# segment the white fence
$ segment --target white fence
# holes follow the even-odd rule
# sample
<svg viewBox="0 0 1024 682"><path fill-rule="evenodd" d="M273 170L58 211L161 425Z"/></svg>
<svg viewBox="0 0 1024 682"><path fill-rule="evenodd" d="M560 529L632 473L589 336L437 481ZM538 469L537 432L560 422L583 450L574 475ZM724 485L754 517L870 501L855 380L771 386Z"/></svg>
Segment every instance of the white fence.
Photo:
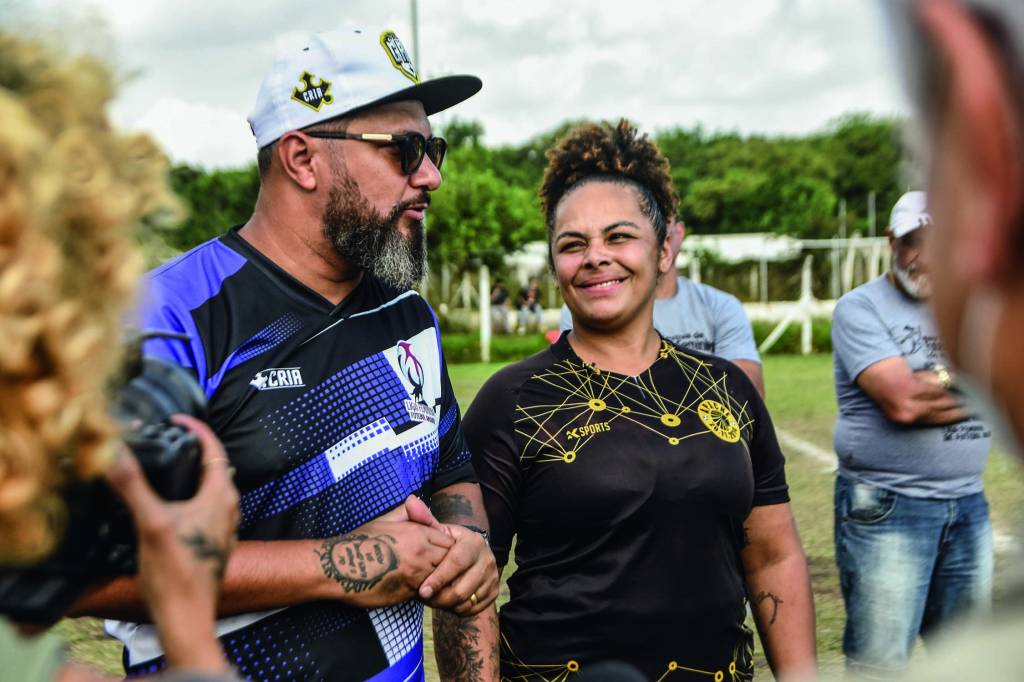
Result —
<svg viewBox="0 0 1024 682"><path fill-rule="evenodd" d="M740 235L690 236L685 241L675 265L691 279L700 282L709 268L705 263L724 264L734 269L749 264L748 290L736 293L749 300L742 305L751 320L778 321L777 325L759 347L762 352L769 350L791 324L801 325L801 349L805 354L811 351L811 319L831 316L836 300L851 289L878 276L886 270L889 256L888 240L884 237L861 237L803 240L772 234L753 233ZM441 315L457 317L480 331L481 357L485 362L489 360L491 327L490 294L493 278L485 265L475 273L464 271L455 287L449 268L442 265L437 289L432 289L429 296ZM516 281L508 288L513 296L517 285L524 285L531 276L546 281L544 324L551 329L558 326L561 301L548 272L546 243L530 243L506 259L506 267ZM802 257L799 294L795 300L772 300L771 270ZM814 279L815 271L828 271L825 279Z"/></svg>

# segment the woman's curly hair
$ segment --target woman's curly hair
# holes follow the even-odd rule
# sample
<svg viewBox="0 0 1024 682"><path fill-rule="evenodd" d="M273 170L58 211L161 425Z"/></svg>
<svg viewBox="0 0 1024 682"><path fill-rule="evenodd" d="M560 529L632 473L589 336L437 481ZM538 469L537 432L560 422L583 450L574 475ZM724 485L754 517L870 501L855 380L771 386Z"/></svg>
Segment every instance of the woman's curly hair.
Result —
<svg viewBox="0 0 1024 682"><path fill-rule="evenodd" d="M676 214L678 199L670 173L669 163L654 143L646 135L638 135L637 129L626 119L622 119L614 127L610 122L583 125L572 130L547 152L548 164L541 185L539 194L550 236L553 229L555 212L561 199L575 188L594 180L616 182L632 186L638 191L641 211L654 225L659 242L666 238L666 221Z"/></svg>
<svg viewBox="0 0 1024 682"><path fill-rule="evenodd" d="M167 159L147 136L121 134L111 129L105 109L115 90L110 72L96 58L63 56L35 41L0 32L0 350L0 562L35 560L49 552L62 531L65 512L58 490L63 484L99 474L117 448L117 430L106 410L106 381L119 361L120 325L142 267L142 256L133 234L141 221L177 217L179 208L167 189Z"/></svg>

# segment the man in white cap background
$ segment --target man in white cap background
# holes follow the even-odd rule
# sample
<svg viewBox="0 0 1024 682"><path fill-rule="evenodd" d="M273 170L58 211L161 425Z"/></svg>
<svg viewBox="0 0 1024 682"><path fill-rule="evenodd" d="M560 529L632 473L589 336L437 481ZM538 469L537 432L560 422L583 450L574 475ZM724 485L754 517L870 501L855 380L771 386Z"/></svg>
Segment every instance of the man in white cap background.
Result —
<svg viewBox="0 0 1024 682"><path fill-rule="evenodd" d="M435 652L445 679L492 679L497 673L495 598L499 579L487 541L485 512L462 435L459 413L441 351L437 321L428 304L411 289L422 277L424 265L424 216L440 179L446 143L433 135L427 116L464 100L482 87L473 76L452 76L421 82L401 41L390 31L343 30L316 35L282 55L263 82L250 121L259 151L260 193L251 219L150 273L143 326L180 332L189 338L147 341L146 354L180 363L194 372L209 398L209 421L226 447L241 495L240 541L226 568L217 632L229 659L248 680L406 680L423 678L423 605L434 606ZM164 664L153 628L131 622L145 619L135 581L123 578L94 594L79 610L122 619L108 622L107 630L126 644L125 664L129 674L143 674Z"/></svg>
<svg viewBox="0 0 1024 682"><path fill-rule="evenodd" d="M906 192L893 207L888 231L892 253L891 271L841 297L834 312L832 331L836 391L839 411L833 438L840 465L835 488L835 553L847 615L843 646L848 668L865 676L885 677L905 668L919 633L927 640L954 616L988 609L991 599L993 562L991 526L981 478L991 444L991 430L968 411L954 388L955 378L948 366L928 305L934 276L922 247L932 227L924 192Z"/></svg>

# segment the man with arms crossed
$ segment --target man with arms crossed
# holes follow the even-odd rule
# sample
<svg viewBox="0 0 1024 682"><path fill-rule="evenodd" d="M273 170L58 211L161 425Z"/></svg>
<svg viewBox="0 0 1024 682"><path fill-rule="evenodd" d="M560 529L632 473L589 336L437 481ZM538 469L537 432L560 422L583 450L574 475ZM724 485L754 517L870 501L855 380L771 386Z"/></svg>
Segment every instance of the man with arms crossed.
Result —
<svg viewBox="0 0 1024 682"><path fill-rule="evenodd" d="M654 325L661 335L678 346L716 355L734 363L746 374L763 398L765 392L762 367L750 323L738 299L732 295L705 284L694 282L681 275L673 276L667 275L660 278L655 292ZM680 221L669 220L667 237L674 264L685 238L685 225ZM572 329L572 319L567 306L562 306L560 327L562 331Z"/></svg>
<svg viewBox="0 0 1024 682"><path fill-rule="evenodd" d="M991 444L991 431L965 408L957 392L927 303L931 293L931 273L921 248L931 229L923 192L908 192L894 206L890 221L891 271L843 296L835 308L832 331L836 389L839 411L833 439L840 466L835 488L835 530L836 558L847 615L843 646L848 668L866 676L887 676L905 668L919 633L927 637L955 616L987 609L991 601L993 560L991 527L981 476Z"/></svg>
<svg viewBox="0 0 1024 682"><path fill-rule="evenodd" d="M250 221L151 272L143 326L188 334L187 338L149 340L146 352L193 369L209 399L209 421L227 448L241 496L240 543L226 570L218 633L230 661L251 680L423 680L423 604L434 607L435 649L445 679L490 679L496 674L495 563L486 541L486 518L461 431L460 416L441 352L436 317L412 287L422 277L424 262L423 217L438 185L446 143L432 135L427 116L462 101L481 89L477 77L457 75L421 83L405 49L392 31L344 30L315 35L280 56L263 82L250 122L259 150L260 194ZM109 621L107 630L126 644L125 663L130 674L143 674L164 664L151 626ZM78 609L133 620L143 619L134 582L120 579Z"/></svg>

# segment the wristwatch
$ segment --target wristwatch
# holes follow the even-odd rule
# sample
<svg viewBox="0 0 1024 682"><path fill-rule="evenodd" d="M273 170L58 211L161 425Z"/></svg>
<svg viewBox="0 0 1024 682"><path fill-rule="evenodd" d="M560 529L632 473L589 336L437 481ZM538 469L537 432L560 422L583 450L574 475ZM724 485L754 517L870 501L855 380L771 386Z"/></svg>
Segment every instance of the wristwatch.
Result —
<svg viewBox="0 0 1024 682"><path fill-rule="evenodd" d="M949 390L953 385L953 381L952 376L948 369L943 364L936 364L932 366L932 371L936 376L943 388Z"/></svg>

